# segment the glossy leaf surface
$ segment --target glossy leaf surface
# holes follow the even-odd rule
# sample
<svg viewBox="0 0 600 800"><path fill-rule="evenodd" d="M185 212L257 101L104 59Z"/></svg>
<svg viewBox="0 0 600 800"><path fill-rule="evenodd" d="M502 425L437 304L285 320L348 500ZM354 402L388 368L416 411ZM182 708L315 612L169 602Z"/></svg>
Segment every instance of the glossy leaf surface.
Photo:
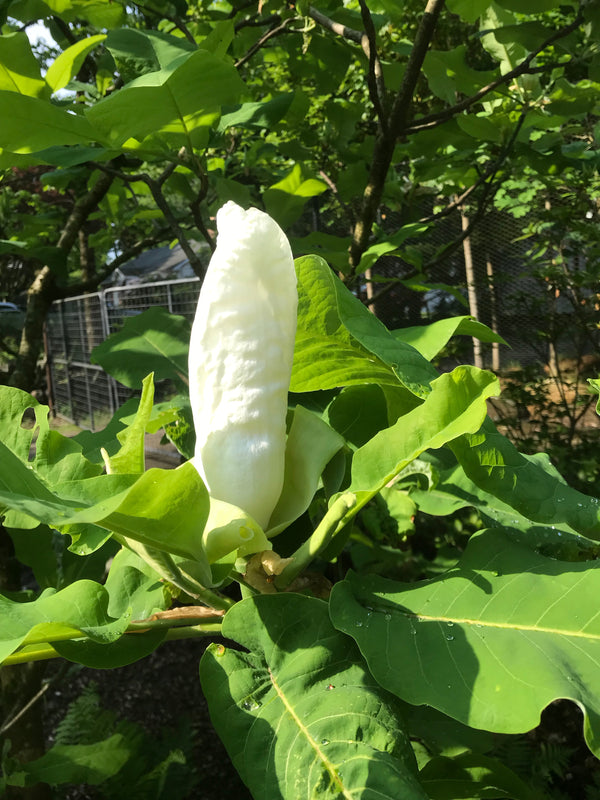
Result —
<svg viewBox="0 0 600 800"><path fill-rule="evenodd" d="M373 681L352 641L336 632L329 620L325 602L293 594L270 596L265 595L242 601L226 614L222 633L250 650L249 654L214 644L209 647L201 661L200 674L213 722L233 761L256 800L293 800L303 797L423 800L426 796L416 780L414 758L394 700Z"/></svg>
<svg viewBox="0 0 600 800"><path fill-rule="evenodd" d="M331 613L334 624L355 639L379 683L411 704L427 704L472 727L503 733L525 732L537 726L542 710L556 698L573 699L585 712L584 732L589 746L597 754L600 750L600 670L600 626L595 598L600 590L600 568L597 562L570 563L547 558L513 542L498 528L473 536L459 564L439 578L414 584L402 584L374 576L361 577L353 574L332 589Z"/></svg>

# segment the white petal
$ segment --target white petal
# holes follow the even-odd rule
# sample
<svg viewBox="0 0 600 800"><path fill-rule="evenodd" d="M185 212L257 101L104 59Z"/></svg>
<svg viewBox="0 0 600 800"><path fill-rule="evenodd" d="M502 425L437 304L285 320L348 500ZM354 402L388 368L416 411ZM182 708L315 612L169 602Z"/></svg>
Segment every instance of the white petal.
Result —
<svg viewBox="0 0 600 800"><path fill-rule="evenodd" d="M217 245L205 277L192 330L190 349L190 394L197 437L194 462L213 497L241 507L265 528L281 492L283 482L287 405L296 325L297 299L296 279L289 242L277 224L266 214L254 208L245 211L230 201L217 214Z"/></svg>

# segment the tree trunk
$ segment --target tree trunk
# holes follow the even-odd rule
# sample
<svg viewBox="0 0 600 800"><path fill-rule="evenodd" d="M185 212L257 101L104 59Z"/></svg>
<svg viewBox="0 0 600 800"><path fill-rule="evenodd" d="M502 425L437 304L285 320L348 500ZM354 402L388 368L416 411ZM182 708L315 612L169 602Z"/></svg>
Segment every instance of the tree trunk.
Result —
<svg viewBox="0 0 600 800"><path fill-rule="evenodd" d="M479 319L478 297L477 291L476 278L472 253L470 236L467 236L463 242L463 248L468 298L470 314L477 319ZM473 337L473 362L476 367L483 368L483 357L480 339ZM461 223L463 232L468 229L469 221L461 208Z"/></svg>
<svg viewBox="0 0 600 800"><path fill-rule="evenodd" d="M495 289L493 266L489 254L486 261L486 268L491 305L491 327L494 333L498 334L498 324L497 297ZM492 342L492 369L497 373L500 369L500 344L497 342Z"/></svg>
<svg viewBox="0 0 600 800"><path fill-rule="evenodd" d="M37 274L27 293L27 301L25 319L16 365L10 380L11 386L30 392L36 387L37 362L43 350L43 338L45 319L52 303L56 299L54 278L49 266L44 266Z"/></svg>
<svg viewBox="0 0 600 800"><path fill-rule="evenodd" d="M27 303L25 320L16 367L11 378L11 385L30 392L35 387L37 362L43 349L43 333L46 316L53 301L60 296L50 267L46 265L38 271L27 293ZM89 215L96 209L98 204L106 194L113 180L112 176L102 173L89 191L76 202L61 233L56 246L68 254L79 236L81 230Z"/></svg>

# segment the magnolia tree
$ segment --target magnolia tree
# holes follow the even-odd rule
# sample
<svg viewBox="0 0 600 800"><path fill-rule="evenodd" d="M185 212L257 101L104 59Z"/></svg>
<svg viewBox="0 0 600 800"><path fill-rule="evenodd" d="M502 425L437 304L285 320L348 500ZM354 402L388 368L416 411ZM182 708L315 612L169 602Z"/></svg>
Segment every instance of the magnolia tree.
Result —
<svg viewBox="0 0 600 800"><path fill-rule="evenodd" d="M587 117L595 101L596 4L570 6L539 0L525 17L512 2L450 2L448 14L436 0L413 12L386 2L286 6L207 4L128 8L100 1L39 4L62 50L43 77L24 34L6 29L0 40L1 163L9 172L2 252L30 269L26 322L12 387L0 391L0 511L21 562L32 568L39 588L0 597L0 656L7 667L55 658L106 669L136 662L172 639L225 637L208 645L199 669L215 727L254 798L328 797L536 797L536 792L503 762L501 744L536 727L546 706L563 697L580 707L588 750L600 756L597 617L599 500L569 488L545 455L522 456L487 419L487 400L500 390L493 374L467 365L441 375L431 363L456 333L498 342L495 334L468 316L389 332L347 287L376 284L372 268L381 253L400 253L414 264L421 285L430 219L411 218L412 201L422 189L439 203L442 217L477 197L490 200L513 154L541 171L593 160L595 133ZM92 287L104 273L93 268L92 250L109 256L109 269L150 243L177 238L200 274L205 270L189 240L211 236L214 213L218 232L192 332L183 320L156 309L128 323L95 351L94 359L142 396L119 411L105 431L65 438L49 427L48 409L24 392L37 357L43 317L51 299ZM3 753L2 788L29 787L37 782L101 782L118 773L129 752L122 735L90 745L59 745L26 764L7 746ZM408 572L406 552L418 518L445 532L444 518L462 509L476 509L479 530L449 549L440 533L433 555ZM312 196L352 235L315 234L289 243L286 235ZM33 174L56 192L50 215L17 213L14 181ZM164 428L185 459L176 470L144 469L144 435ZM179 395L155 406L149 363L156 379L172 378ZM407 223L391 234L384 226L380 207L400 209ZM9 5L7 26L29 21L30 3ZM315 89L315 73L328 92Z"/></svg>

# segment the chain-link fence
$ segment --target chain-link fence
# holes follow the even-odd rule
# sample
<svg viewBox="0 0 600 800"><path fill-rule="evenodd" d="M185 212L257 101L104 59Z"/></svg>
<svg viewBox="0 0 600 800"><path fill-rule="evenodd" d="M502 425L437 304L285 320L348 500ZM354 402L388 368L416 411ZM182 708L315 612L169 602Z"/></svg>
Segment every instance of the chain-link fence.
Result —
<svg viewBox="0 0 600 800"><path fill-rule="evenodd" d="M131 392L105 373L101 367L90 363L90 352L110 334L119 330L127 319L140 313L151 306L161 306L174 313L193 319L200 288L200 280L193 278L106 289L99 292L61 300L54 303L47 320L47 352L53 412L83 427L95 430L104 427L116 409L130 396Z"/></svg>

